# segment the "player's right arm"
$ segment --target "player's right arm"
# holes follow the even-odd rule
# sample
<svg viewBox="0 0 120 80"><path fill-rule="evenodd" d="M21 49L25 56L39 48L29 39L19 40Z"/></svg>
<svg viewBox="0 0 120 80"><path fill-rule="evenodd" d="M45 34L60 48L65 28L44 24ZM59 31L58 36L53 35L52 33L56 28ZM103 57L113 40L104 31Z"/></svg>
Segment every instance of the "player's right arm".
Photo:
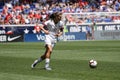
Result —
<svg viewBox="0 0 120 80"><path fill-rule="evenodd" d="M45 25L41 25L40 27L42 31L46 34L49 34L49 31L46 29L45 28L46 26Z"/></svg>

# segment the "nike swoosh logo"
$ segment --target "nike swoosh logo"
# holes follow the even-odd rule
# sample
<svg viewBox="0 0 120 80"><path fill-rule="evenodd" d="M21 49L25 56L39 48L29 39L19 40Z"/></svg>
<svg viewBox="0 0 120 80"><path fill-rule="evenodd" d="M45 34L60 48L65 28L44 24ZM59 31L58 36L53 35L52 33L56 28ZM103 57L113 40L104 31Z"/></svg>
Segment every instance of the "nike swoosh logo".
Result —
<svg viewBox="0 0 120 80"><path fill-rule="evenodd" d="M22 36L20 35L21 36L12 37L12 39L9 35L8 37L8 41L12 41Z"/></svg>

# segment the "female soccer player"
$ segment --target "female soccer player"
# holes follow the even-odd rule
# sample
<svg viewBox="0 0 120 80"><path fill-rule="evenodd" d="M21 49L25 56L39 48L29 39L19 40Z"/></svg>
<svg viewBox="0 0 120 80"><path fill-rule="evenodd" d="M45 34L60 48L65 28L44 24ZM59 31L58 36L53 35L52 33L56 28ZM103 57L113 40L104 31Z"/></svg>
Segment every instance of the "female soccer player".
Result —
<svg viewBox="0 0 120 80"><path fill-rule="evenodd" d="M63 33L63 28L64 30L63 25L63 24L61 20L62 16L62 13L57 12L52 14L51 13L49 20L45 22L44 23L42 27L41 25L41 30L44 31L46 39L45 37L45 48L46 48L45 52L41 57L34 61L34 62L31 66L31 68L34 68L36 65L38 63L44 60L45 60L45 69L47 70L51 70L50 65L49 67L50 61L50 57L53 50L53 46L54 47L57 40L57 37L61 36Z"/></svg>

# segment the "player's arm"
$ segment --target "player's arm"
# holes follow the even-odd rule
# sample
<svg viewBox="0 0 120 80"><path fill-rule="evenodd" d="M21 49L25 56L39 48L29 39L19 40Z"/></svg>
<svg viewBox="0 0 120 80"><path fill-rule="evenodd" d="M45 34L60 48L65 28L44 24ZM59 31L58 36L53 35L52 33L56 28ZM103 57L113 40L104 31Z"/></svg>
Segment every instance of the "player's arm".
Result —
<svg viewBox="0 0 120 80"><path fill-rule="evenodd" d="M54 36L57 36L58 37L62 35L63 33L63 29L65 28L61 27L59 33Z"/></svg>
<svg viewBox="0 0 120 80"><path fill-rule="evenodd" d="M40 27L42 31L46 34L49 34L48 28L47 30L45 25L41 25Z"/></svg>

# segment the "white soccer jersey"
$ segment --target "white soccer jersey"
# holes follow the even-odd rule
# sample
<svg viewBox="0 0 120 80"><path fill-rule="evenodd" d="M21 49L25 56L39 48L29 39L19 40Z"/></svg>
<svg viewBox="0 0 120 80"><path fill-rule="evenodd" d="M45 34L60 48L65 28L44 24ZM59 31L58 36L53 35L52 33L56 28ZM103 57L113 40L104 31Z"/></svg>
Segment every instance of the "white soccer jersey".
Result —
<svg viewBox="0 0 120 80"><path fill-rule="evenodd" d="M63 28L63 22L61 21L56 24L55 25L54 21L50 20L49 20L44 23L45 27L44 25L45 29L47 29L49 32L49 34L45 34L45 38L46 36L45 40L45 44L51 45L53 48L54 46L57 41L57 37L55 36L58 32L59 34L60 29Z"/></svg>
<svg viewBox="0 0 120 80"><path fill-rule="evenodd" d="M46 34L53 38L56 38L55 34L59 33L60 29L63 28L63 22L61 21L59 21L56 25L53 20L49 20L44 23L46 26L45 26L49 32L49 34Z"/></svg>

